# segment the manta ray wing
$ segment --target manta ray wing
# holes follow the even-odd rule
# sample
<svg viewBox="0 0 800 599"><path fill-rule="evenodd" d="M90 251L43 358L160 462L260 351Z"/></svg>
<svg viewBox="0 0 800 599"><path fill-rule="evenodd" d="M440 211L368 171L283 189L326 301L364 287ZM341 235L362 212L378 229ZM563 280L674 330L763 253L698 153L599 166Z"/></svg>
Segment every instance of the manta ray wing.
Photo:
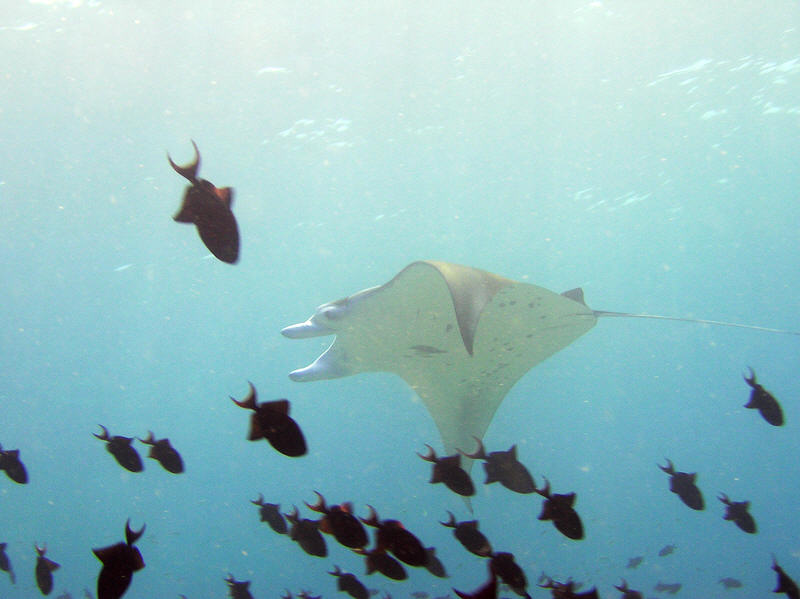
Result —
<svg viewBox="0 0 800 599"><path fill-rule="evenodd" d="M474 268L441 262L413 262L386 284L319 307L308 321L282 330L286 337L297 338L336 334L334 342L312 365L289 374L294 381L307 381L334 378L370 371L385 371L400 375L422 399L438 427L446 452L473 446L473 437L482 438L502 400L519 378L535 365L566 346L593 327L596 321L594 313L581 302L534 285L514 281Z"/></svg>

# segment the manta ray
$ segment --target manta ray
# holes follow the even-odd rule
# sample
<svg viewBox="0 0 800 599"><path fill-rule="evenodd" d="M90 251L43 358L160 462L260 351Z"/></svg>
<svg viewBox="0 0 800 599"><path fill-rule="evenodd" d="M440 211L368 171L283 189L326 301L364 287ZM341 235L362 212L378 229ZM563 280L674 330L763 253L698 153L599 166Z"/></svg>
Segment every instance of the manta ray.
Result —
<svg viewBox="0 0 800 599"><path fill-rule="evenodd" d="M476 268L438 261L416 261L406 267L387 283L320 306L307 321L284 328L281 334L292 339L337 335L331 346L310 365L289 373L291 380L303 382L337 378L372 371L392 372L400 376L421 398L435 422L447 453L474 446L475 439L482 439L498 407L513 385L530 369L588 332L600 317L629 317L662 319L747 328L776 333L800 335L796 332L736 323L655 315L591 310L585 303L582 289L576 288L560 294L532 284L516 281Z"/></svg>

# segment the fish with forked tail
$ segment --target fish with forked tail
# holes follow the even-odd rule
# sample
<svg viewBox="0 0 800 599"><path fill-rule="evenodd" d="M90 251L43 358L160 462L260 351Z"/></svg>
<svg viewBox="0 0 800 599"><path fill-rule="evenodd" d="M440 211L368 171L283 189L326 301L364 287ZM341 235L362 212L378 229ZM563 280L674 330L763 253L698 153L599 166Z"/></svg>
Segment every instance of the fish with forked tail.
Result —
<svg viewBox="0 0 800 599"><path fill-rule="evenodd" d="M180 209L173 219L177 222L194 224L203 243L214 256L225 263L233 264L238 261L240 241L237 223L232 211L233 189L229 187L218 188L208 181L197 177L200 163L200 154L196 144L192 141L195 152L195 160L184 166L178 166L167 153L168 160L173 169L192 184L186 188Z"/></svg>

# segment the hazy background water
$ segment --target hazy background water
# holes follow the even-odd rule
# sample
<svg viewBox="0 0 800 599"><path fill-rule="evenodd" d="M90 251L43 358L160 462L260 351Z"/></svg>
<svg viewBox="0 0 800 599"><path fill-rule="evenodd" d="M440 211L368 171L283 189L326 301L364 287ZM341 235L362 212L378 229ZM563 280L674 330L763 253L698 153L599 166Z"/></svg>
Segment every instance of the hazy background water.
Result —
<svg viewBox="0 0 800 599"><path fill-rule="evenodd" d="M278 331L309 316L317 305L386 281L414 259L438 259L466 264L560 291L581 285L592 308L715 318L798 330L798 126L800 111L800 11L796 2L352 2L5 2L0 13L0 319L0 444L19 449L32 478L25 488L0 479L0 533L17 572L17 586L0 576L2 596L33 597L34 542L48 544L48 556L60 563L54 594L94 587L99 564L89 550L121 540L126 518L148 529L139 544L148 567L135 575L129 597L222 597L226 574L251 581L255 597L277 597L284 588L334 596L333 565L362 574L363 560L331 542L329 559L315 560L259 522L250 501L260 493L288 509L322 492L332 504L352 499L360 516L371 503L383 517L397 517L438 551L452 578L443 581L415 569L406 583L368 578L366 584L403 598L416 589L436 595L481 584L486 568L437 523L450 511L469 519L463 503L440 485L428 485L429 467L413 454L439 438L426 411L400 379L381 373L304 385L289 382L287 372L310 363L331 340L287 341ZM798 338L660 322L609 320L525 376L505 400L485 438L488 450L519 444L519 456L539 481L546 474L557 492L575 491L588 538L574 543L537 519L540 500L481 485L473 503L482 527L498 550L513 551L533 584L541 572L594 584L608 597L622 577L652 597L655 582L683 582L683 597L722 595L717 579L734 575L746 585L732 596L767 596L774 586L771 553L795 579L800 576L797 512ZM190 137L203 153L201 176L235 188L235 209L243 239L241 262L233 268L210 258L193 230L172 221L185 185L166 163L165 150L181 163L191 159ZM294 461L245 438L247 416L227 399L244 396L249 378L265 398L288 397L310 443L310 455ZM187 474L171 476L149 459L142 475L124 472L91 435L99 423L115 434L168 436L185 457ZM749 393L740 375L749 364L782 402L788 424L777 430L743 407ZM668 478L655 467L666 455L682 470L698 472L708 508L694 514L668 492ZM717 492L750 501L761 531L748 536L723 519ZM638 570L624 569L634 555L646 556ZM667 543L678 545L675 555L656 557Z"/></svg>

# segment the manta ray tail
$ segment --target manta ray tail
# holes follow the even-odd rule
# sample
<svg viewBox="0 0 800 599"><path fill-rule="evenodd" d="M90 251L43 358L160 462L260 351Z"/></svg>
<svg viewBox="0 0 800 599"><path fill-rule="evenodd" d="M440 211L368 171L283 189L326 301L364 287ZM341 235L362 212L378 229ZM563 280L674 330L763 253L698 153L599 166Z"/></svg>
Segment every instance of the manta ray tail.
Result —
<svg viewBox="0 0 800 599"><path fill-rule="evenodd" d="M677 317L639 313L635 313L604 311L595 310L593 314L597 317L616 317L639 318L675 321L730 327L741 328L776 334L782 334L800 336L800 331L796 331L759 326L732 322L702 319Z"/></svg>

